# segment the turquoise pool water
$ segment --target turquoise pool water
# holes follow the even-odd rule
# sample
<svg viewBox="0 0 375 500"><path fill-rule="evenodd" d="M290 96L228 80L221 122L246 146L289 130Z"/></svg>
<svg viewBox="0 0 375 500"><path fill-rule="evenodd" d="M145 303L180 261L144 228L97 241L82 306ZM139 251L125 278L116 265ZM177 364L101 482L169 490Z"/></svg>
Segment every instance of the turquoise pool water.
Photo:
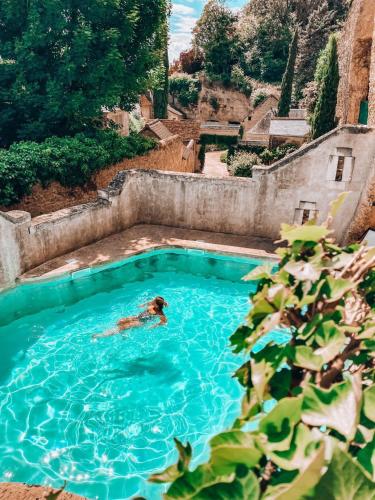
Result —
<svg viewBox="0 0 375 500"><path fill-rule="evenodd" d="M125 499L140 495L152 500L161 497L163 487L148 484L146 479L151 473L162 469L177 459L172 437L190 441L194 446L196 464L207 456L207 439L230 424L238 411L242 391L231 375L242 360L232 355L228 345L228 337L243 320L248 309L248 295L252 286L240 278L259 262L236 258L229 258L191 251L169 250L150 253L105 268L86 271L55 281L22 286L0 296L0 351L3 355L0 370L0 480L61 486L67 479L67 489L92 499L109 500ZM114 326L119 318L139 313L138 305L160 294L169 302L167 327L150 330L146 327L109 338L93 341L91 336Z"/></svg>

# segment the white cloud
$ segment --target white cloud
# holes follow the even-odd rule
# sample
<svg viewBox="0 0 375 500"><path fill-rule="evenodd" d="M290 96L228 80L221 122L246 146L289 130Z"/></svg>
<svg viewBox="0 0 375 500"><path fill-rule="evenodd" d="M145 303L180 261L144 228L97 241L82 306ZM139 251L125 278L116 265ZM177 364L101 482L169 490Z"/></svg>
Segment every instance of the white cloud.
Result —
<svg viewBox="0 0 375 500"><path fill-rule="evenodd" d="M193 7L191 7L181 4L175 3L177 4L173 4L172 13L172 15L178 15L182 16L187 15L191 15L195 13L195 11Z"/></svg>

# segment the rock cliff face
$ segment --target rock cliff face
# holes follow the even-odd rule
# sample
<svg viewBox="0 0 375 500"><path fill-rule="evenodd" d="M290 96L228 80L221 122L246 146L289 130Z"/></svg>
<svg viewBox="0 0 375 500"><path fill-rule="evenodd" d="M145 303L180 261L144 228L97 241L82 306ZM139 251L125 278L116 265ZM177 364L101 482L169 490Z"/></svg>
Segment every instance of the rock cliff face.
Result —
<svg viewBox="0 0 375 500"><path fill-rule="evenodd" d="M236 90L229 88L225 88L218 84L209 84L203 80L202 85L202 89L200 93L198 105L193 107L187 108L183 107L177 102L169 101L172 105L184 113L190 119L198 120L203 122L211 120L225 122L242 122L250 115L253 108L251 103L251 99L247 97L242 93Z"/></svg>
<svg viewBox="0 0 375 500"><path fill-rule="evenodd" d="M369 101L369 125L375 125L375 4L374 0L354 0L351 9L348 19L341 35L339 51L340 75L340 81L338 97L337 114L341 124L357 124L359 120L361 101Z"/></svg>

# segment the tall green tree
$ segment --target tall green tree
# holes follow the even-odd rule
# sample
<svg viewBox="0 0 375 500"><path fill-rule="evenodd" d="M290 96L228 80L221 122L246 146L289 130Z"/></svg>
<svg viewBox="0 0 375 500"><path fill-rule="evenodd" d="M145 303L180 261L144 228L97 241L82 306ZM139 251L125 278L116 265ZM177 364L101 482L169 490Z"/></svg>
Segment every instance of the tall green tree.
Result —
<svg viewBox="0 0 375 500"><path fill-rule="evenodd" d="M245 7L240 17L237 30L242 50L241 64L246 74L254 78L267 82L281 82L287 63L290 44L293 36L294 26L292 3L288 0L251 0Z"/></svg>
<svg viewBox="0 0 375 500"><path fill-rule="evenodd" d="M161 24L159 37L161 49L160 50L160 62L155 74L153 89L153 99L154 117L157 118L164 119L168 118L168 102L169 80L169 64L168 45L169 39L168 35L169 29L169 18L171 10L170 0L168 0L166 7L165 18L164 23Z"/></svg>
<svg viewBox="0 0 375 500"><path fill-rule="evenodd" d="M198 21L193 31L194 36L193 41L194 48L202 51L204 58L204 63L206 75L212 80L219 80L226 84L230 83L232 69L238 60L238 43L236 31L236 25L237 17L226 5L225 0L209 0L204 9L201 17Z"/></svg>
<svg viewBox="0 0 375 500"><path fill-rule="evenodd" d="M295 70L296 59L298 50L298 32L296 29L289 51L289 56L287 66L283 78L282 82L281 95L278 107L278 116L283 117L287 117L289 114L291 103L293 89L293 85Z"/></svg>
<svg viewBox="0 0 375 500"><path fill-rule="evenodd" d="M344 18L343 13L347 12L347 4L346 0L338 0L334 3L327 0L308 0L304 5L300 4L298 16L298 25L300 32L299 52L297 60L294 90L294 101L299 102L302 97L304 88L314 79L314 74L319 54L326 45L330 34L336 31L340 28Z"/></svg>
<svg viewBox="0 0 375 500"><path fill-rule="evenodd" d="M325 57L320 68L320 76L321 82L316 105L311 121L312 127L312 137L315 139L335 128L336 124L336 113L337 97L339 81L339 71L337 45L337 39L336 35L331 35L329 39Z"/></svg>
<svg viewBox="0 0 375 500"><path fill-rule="evenodd" d="M33 139L40 140L48 136L70 134L98 124L103 106L110 108L117 106L128 109L137 101L139 93L147 88L150 70L156 65L156 59L159 28L165 17L166 0L81 0L4 0L0 4L0 135L2 144L8 144L17 139Z"/></svg>

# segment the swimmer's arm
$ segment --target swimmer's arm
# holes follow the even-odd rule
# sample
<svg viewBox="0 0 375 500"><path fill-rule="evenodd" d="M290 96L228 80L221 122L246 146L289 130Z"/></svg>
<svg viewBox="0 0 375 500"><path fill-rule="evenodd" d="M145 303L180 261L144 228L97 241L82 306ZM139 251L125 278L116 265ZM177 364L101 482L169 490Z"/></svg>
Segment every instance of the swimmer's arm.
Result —
<svg viewBox="0 0 375 500"><path fill-rule="evenodd" d="M151 326L150 329L152 329L162 326L166 325L168 321L166 316L162 316L160 319L160 322L155 325Z"/></svg>

